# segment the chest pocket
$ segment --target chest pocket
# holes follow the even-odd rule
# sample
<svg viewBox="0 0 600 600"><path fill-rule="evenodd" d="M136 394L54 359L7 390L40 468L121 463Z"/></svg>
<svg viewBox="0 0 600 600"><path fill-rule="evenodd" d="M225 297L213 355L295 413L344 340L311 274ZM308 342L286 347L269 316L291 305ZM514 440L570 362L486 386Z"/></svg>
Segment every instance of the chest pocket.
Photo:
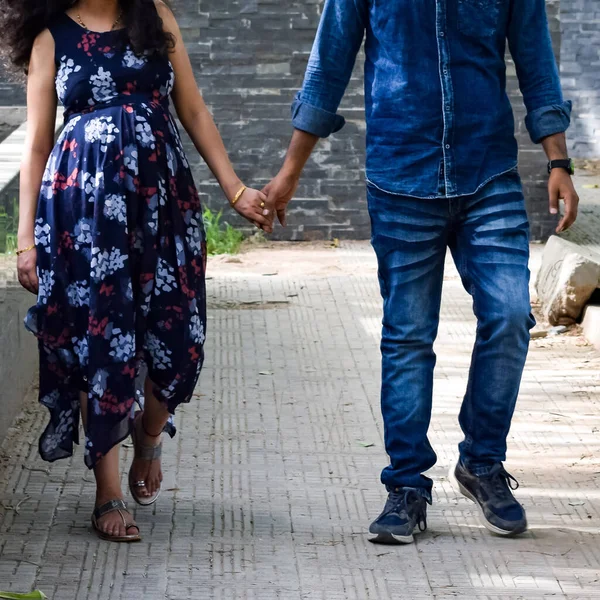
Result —
<svg viewBox="0 0 600 600"><path fill-rule="evenodd" d="M458 0L458 30L465 35L476 37L488 37L493 35L498 31L500 18L500 4L501 0Z"/></svg>

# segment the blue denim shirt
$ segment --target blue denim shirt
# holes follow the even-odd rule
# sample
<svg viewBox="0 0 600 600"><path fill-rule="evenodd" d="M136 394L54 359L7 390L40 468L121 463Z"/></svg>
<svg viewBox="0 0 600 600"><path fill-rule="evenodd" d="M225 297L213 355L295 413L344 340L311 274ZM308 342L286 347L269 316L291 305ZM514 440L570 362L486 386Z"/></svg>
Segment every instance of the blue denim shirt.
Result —
<svg viewBox="0 0 600 600"><path fill-rule="evenodd" d="M557 67L553 53L544 0L327 0L307 69L303 86L292 107L293 126L324 138L341 129L346 121L337 112L365 34L365 100L367 131L367 178L372 184L388 192L419 197L459 196L472 194L494 177L516 167L518 150L514 132L514 117L506 89L505 53L507 40L516 68L527 111L526 125L533 141L537 144L546 136L565 131L570 123L571 104L563 100Z"/></svg>

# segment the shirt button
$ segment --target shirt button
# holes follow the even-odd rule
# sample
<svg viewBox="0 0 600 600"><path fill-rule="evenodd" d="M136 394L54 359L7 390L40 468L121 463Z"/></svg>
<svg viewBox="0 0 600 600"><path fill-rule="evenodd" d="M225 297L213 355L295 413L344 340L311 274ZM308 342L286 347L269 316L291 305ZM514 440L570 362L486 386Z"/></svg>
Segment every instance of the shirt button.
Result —
<svg viewBox="0 0 600 600"><path fill-rule="evenodd" d="M450 145L448 144L446 144L445 147L446 149L450 149Z"/></svg>
<svg viewBox="0 0 600 600"><path fill-rule="evenodd" d="M444 33L443 31L439 33L440 37L444 37L445 35L445 31Z"/></svg>
<svg viewBox="0 0 600 600"><path fill-rule="evenodd" d="M448 70L446 69L444 69L443 72L444 75L448 75Z"/></svg>

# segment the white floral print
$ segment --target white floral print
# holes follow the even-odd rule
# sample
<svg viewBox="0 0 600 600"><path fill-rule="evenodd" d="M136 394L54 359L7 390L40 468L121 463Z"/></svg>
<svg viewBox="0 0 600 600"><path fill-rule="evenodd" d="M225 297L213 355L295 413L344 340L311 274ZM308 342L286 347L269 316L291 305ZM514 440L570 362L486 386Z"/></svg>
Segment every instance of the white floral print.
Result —
<svg viewBox="0 0 600 600"><path fill-rule="evenodd" d="M105 217L125 224L127 221L127 208L124 196L114 194L110 194L105 199L104 208L103 212Z"/></svg>
<svg viewBox="0 0 600 600"><path fill-rule="evenodd" d="M172 292L177 286L176 279L173 274L175 269L168 264L164 259L160 258L157 267L156 272L154 294L159 295L165 292Z"/></svg>
<svg viewBox="0 0 600 600"><path fill-rule="evenodd" d="M102 67L99 67L98 72L90 77L90 82L92 86L91 90L93 98L88 99L89 105L94 105L95 103L106 102L117 97L116 85L112 77L111 72L106 70Z"/></svg>
<svg viewBox="0 0 600 600"><path fill-rule="evenodd" d="M156 140L149 123L146 118L140 115L137 115L136 118L137 123L135 128L136 132L136 139L140 145L144 147L148 147L154 149L156 144Z"/></svg>
<svg viewBox="0 0 600 600"><path fill-rule="evenodd" d="M85 281L74 281L68 286L66 290L70 305L75 307L88 306L89 304L89 297L90 293L89 284Z"/></svg>
<svg viewBox="0 0 600 600"><path fill-rule="evenodd" d="M203 228L198 217L194 216L190 219L190 223L186 231L186 237L188 245L194 255L200 255L202 251L203 235Z"/></svg>
<svg viewBox="0 0 600 600"><path fill-rule="evenodd" d="M73 59L69 58L65 54L60 60L60 65L56 75L56 79L55 80L57 95L61 102L64 102L66 93L67 82L70 75L74 72L79 72L81 69L81 65L76 65Z"/></svg>
<svg viewBox="0 0 600 600"><path fill-rule="evenodd" d="M107 144L115 141L116 137L120 130L112 122L112 117L108 116L102 116L89 120L85 127L85 141L90 143L99 142L102 144L101 149L105 153L107 149Z"/></svg>
<svg viewBox="0 0 600 600"><path fill-rule="evenodd" d="M191 337L194 343L199 344L204 344L205 338L204 329L203 324L198 314L194 314L191 318L189 328Z"/></svg>
<svg viewBox="0 0 600 600"><path fill-rule="evenodd" d="M50 234L51 228L49 224L44 222L44 219L38 218L35 223L34 236L35 242L37 246L41 246L47 254L51 252L50 245Z"/></svg>
<svg viewBox="0 0 600 600"><path fill-rule="evenodd" d="M155 334L149 331L146 334L145 346L152 359L154 369L164 370L171 367L171 358L172 352L165 343L160 340Z"/></svg>
<svg viewBox="0 0 600 600"><path fill-rule="evenodd" d="M85 366L88 364L89 352L89 348L87 336L80 339L75 336L72 340L73 348L81 366Z"/></svg>
<svg viewBox="0 0 600 600"><path fill-rule="evenodd" d="M116 247L109 251L108 250L102 251L95 246L92 250L92 257L90 265L92 278L96 281L100 281L104 279L108 276L123 268L128 257L120 252Z"/></svg>
<svg viewBox="0 0 600 600"><path fill-rule="evenodd" d="M136 69L140 69L144 67L147 63L147 58L143 56L139 58L129 47L124 54L122 62L123 66L130 68Z"/></svg>
<svg viewBox="0 0 600 600"><path fill-rule="evenodd" d="M55 274L53 270L45 270L40 273L39 278L38 303L43 304L47 304L50 295L55 282Z"/></svg>
<svg viewBox="0 0 600 600"><path fill-rule="evenodd" d="M120 329L114 329L112 333L114 336L111 340L110 344L111 350L109 354L118 362L126 362L134 356L135 352L135 343L134 336L130 333L123 334Z"/></svg>
<svg viewBox="0 0 600 600"><path fill-rule="evenodd" d="M55 428L52 434L45 436L42 443L43 451L47 452L51 452L57 448L61 442L74 427L74 414L72 409L60 411L59 416L58 424Z"/></svg>
<svg viewBox="0 0 600 600"><path fill-rule="evenodd" d="M76 250L88 250L92 243L92 220L85 218L78 221L75 227L75 239L74 246Z"/></svg>
<svg viewBox="0 0 600 600"><path fill-rule="evenodd" d="M104 369L98 369L95 373L90 383L92 393L99 397L103 397L105 392L107 388L107 384L109 373Z"/></svg>
<svg viewBox="0 0 600 600"><path fill-rule="evenodd" d="M124 149L124 162L125 168L135 176L137 176L139 172L138 167L138 152L135 146L129 143Z"/></svg>

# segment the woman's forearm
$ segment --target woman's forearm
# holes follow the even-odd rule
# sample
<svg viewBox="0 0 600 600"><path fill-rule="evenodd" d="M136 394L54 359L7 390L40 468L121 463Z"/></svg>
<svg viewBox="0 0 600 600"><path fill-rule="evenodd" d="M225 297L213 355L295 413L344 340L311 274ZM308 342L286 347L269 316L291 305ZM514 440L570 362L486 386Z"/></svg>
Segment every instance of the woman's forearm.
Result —
<svg viewBox="0 0 600 600"><path fill-rule="evenodd" d="M49 152L41 151L33 151L27 153L21 164L20 179L19 215L18 238L18 246L23 247L33 244L34 236L34 226L39 192Z"/></svg>
<svg viewBox="0 0 600 600"><path fill-rule="evenodd" d="M228 200L231 201L242 185L242 183L236 174L231 163L219 132L210 113L204 105L193 117L189 118L189 122L182 122L196 148L218 181Z"/></svg>

